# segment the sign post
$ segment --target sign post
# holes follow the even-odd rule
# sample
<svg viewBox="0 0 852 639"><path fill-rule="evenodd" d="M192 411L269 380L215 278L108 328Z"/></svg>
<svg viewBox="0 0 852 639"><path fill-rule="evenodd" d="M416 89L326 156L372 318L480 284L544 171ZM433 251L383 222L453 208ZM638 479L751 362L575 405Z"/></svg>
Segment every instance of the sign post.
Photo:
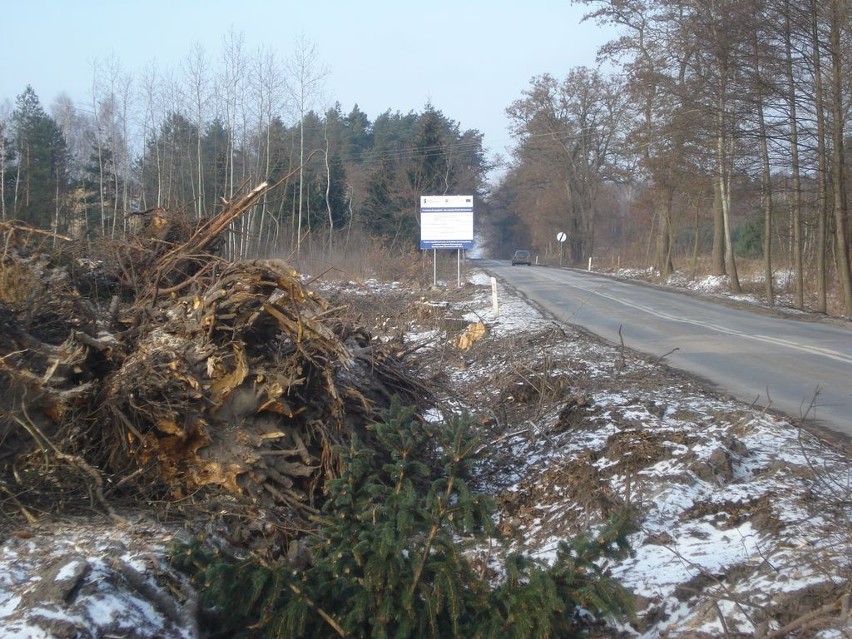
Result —
<svg viewBox="0 0 852 639"><path fill-rule="evenodd" d="M437 284L436 250L440 248L452 248L458 250L458 283L460 287L460 262L461 250L473 248L474 241L473 232L473 195L442 195L438 196L421 196L420 203L421 238L420 249L433 249L433 284Z"/></svg>
<svg viewBox="0 0 852 639"><path fill-rule="evenodd" d="M563 264L563 251L564 243L567 239L567 234L561 231L557 233L556 239L560 244L560 259L559 264L561 268Z"/></svg>

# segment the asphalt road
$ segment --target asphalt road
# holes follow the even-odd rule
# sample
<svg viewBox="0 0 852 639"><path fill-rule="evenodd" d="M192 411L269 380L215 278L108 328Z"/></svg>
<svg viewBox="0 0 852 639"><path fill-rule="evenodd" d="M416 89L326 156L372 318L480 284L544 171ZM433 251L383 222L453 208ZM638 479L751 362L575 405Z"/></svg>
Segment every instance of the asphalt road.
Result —
<svg viewBox="0 0 852 639"><path fill-rule="evenodd" d="M501 261L481 261L483 268L517 290L561 321L581 327L615 344L624 343L626 347L653 357L663 357L668 364L706 379L733 397L785 414L799 424L803 419L852 438L852 329L835 323L795 319L733 307L714 300L569 269L517 266Z"/></svg>

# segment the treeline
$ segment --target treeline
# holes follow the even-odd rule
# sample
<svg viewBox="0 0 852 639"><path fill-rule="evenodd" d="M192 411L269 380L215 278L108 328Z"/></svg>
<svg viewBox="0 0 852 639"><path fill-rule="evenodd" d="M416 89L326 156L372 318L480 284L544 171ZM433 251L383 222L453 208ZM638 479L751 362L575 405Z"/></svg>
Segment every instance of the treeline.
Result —
<svg viewBox="0 0 852 639"><path fill-rule="evenodd" d="M150 69L143 78L132 78L122 73L115 62L96 68L91 106L79 105L61 96L47 113L33 89L27 86L17 98L12 112L0 115L0 192L2 220L14 219L75 237L118 237L132 227L135 213L157 208L179 210L196 219L211 216L242 190L263 181L281 184L231 230L229 248L231 257L296 254L308 238L329 246L340 233L378 239L390 248L409 250L419 243L419 194L482 193L487 165L479 131L462 129L430 103L419 113L386 111L372 120L356 105L346 114L338 104L321 112L314 111L326 72L316 68L313 48L303 43L291 59L280 63L268 52L245 56L240 39L230 34L218 68L213 68L201 50L194 49L182 68L182 77L167 76Z"/></svg>
<svg viewBox="0 0 852 639"><path fill-rule="evenodd" d="M0 118L0 187L3 219L18 218L54 230L113 235L125 229L131 211L185 206L196 218L212 214L247 183L281 181L283 185L240 221L229 237L231 256L299 252L303 240L320 238L326 247L342 232L380 239L387 248L415 247L418 239L418 195L429 193L477 194L478 232L493 257L506 257L519 246L575 264L626 262L654 267L663 279L676 267L728 276L733 293L741 290L738 266L744 257L762 260L763 295L773 304L778 291L792 294L795 307L852 314L847 131L852 104L852 26L849 0L653 0L584 0L592 19L614 27L619 35L601 51L606 67L573 69L563 79L542 73L505 109L517 142L502 181L486 193L485 176L490 169L478 130L464 130L429 103L421 113L387 111L371 120L359 107L316 110L324 77L312 48L304 44L284 63L266 51L247 56L232 33L216 66L196 48L175 76L149 71L141 78L128 78L111 65L96 69L91 106L83 108L60 98L47 116L31 88L19 95L13 111ZM568 234L564 246L555 241L559 231Z"/></svg>
<svg viewBox="0 0 852 639"><path fill-rule="evenodd" d="M732 292L740 291L737 256L763 259L766 297L773 303L778 273L786 274L795 305L825 312L827 293L836 293L840 311L852 316L852 284L849 250L847 129L852 98L850 1L846 0L656 0L651 2L584 0L591 19L616 28L618 36L601 51L612 74L579 67L560 80L545 74L535 78L507 112L518 140L513 166L492 199L493 220L505 244L519 237L542 252L556 252L556 232L567 231L566 259L584 265L589 258L612 260L631 247L664 278L670 274L676 259L694 269L703 256L713 273L728 275Z"/></svg>

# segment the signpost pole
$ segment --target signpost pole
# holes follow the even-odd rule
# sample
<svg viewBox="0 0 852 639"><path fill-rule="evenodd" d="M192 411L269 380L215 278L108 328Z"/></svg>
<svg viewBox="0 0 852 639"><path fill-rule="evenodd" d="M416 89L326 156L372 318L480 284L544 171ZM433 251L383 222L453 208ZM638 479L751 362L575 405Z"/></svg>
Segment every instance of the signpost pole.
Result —
<svg viewBox="0 0 852 639"><path fill-rule="evenodd" d="M433 286L437 287L437 249L433 249Z"/></svg>
<svg viewBox="0 0 852 639"><path fill-rule="evenodd" d="M560 245L560 267L562 267L563 263L564 244L567 238L566 233L560 231L557 234L556 238Z"/></svg>

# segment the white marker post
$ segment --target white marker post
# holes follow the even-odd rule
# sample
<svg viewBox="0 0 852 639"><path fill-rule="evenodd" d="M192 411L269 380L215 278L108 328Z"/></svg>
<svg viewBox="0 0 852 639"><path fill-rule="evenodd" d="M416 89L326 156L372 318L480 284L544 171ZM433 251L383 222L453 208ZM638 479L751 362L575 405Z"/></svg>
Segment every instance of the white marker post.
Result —
<svg viewBox="0 0 852 639"><path fill-rule="evenodd" d="M495 277L490 278L492 290L492 304L494 317L497 318L499 315L499 310L497 290L497 281Z"/></svg>

